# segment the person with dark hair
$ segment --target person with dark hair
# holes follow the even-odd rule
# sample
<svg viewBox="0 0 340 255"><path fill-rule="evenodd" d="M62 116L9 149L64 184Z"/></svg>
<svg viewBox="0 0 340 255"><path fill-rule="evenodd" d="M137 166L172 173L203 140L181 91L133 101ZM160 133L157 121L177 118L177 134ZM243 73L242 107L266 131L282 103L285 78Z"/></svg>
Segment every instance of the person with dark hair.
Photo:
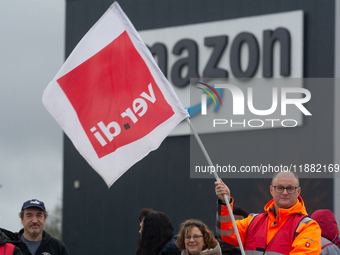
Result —
<svg viewBox="0 0 340 255"><path fill-rule="evenodd" d="M220 237L216 236L216 239L219 243L221 247L222 253L222 255L241 255L241 252L239 247L232 245L221 240ZM236 204L233 208L233 212L235 220L241 220L248 217L249 213L243 208L240 206L236 206Z"/></svg>
<svg viewBox="0 0 340 255"><path fill-rule="evenodd" d="M0 228L0 255L22 255L22 254L19 248L18 248L12 244L11 244L9 239Z"/></svg>
<svg viewBox="0 0 340 255"><path fill-rule="evenodd" d="M52 237L46 232L43 230L48 214L46 210L45 206L43 202L36 199L32 199L23 203L21 210L19 214L23 228L18 233L14 233L10 231L2 229L9 238L14 245L18 247L21 251L23 255L67 255L69 254L64 244L60 241Z"/></svg>
<svg viewBox="0 0 340 255"><path fill-rule="evenodd" d="M265 212L260 214L251 214L246 218L242 220L236 220L237 229L246 254L263 254L302 255L300 254L319 255L321 252L321 230L317 222L309 218L303 201L300 195L301 189L297 175L292 172L280 172L273 177L270 187L270 193L273 198L265 207ZM225 203L223 195L226 195L232 209L233 203L228 186L222 182L215 182L215 192L218 197L217 210L217 234L222 240L235 246L239 245L233 226L228 208Z"/></svg>
<svg viewBox="0 0 340 255"><path fill-rule="evenodd" d="M208 228L202 221L194 219L189 219L182 223L177 240L178 240L177 246L181 251L181 255L221 255L222 253L221 249L219 244L211 232Z"/></svg>
<svg viewBox="0 0 340 255"><path fill-rule="evenodd" d="M162 212L158 212L148 208L144 208L139 212L140 228L140 238L138 247L135 255L180 255L180 252L175 243L174 230L173 226L169 218L166 214Z"/></svg>
<svg viewBox="0 0 340 255"><path fill-rule="evenodd" d="M233 212L235 220L241 220L248 217L249 215L249 214L245 209L240 206L236 206L236 204L233 208Z"/></svg>
<svg viewBox="0 0 340 255"><path fill-rule="evenodd" d="M311 216L312 219L316 221L319 225L321 229L321 239L322 245L321 249L322 249L321 255L340 255L340 249L339 232L338 225L334 216L333 212L327 209L319 209L321 210L316 210Z"/></svg>

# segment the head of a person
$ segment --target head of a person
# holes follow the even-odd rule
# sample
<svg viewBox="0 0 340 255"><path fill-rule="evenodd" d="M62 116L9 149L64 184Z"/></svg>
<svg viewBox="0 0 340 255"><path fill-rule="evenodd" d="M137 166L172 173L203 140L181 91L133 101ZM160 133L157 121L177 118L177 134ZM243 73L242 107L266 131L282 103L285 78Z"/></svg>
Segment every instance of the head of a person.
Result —
<svg viewBox="0 0 340 255"><path fill-rule="evenodd" d="M139 214L140 228L139 233L141 236L143 227L144 222L144 218L149 214L155 211L151 210L153 209L146 208L144 208L140 210Z"/></svg>
<svg viewBox="0 0 340 255"><path fill-rule="evenodd" d="M136 254L141 255L151 254L150 255L154 254L156 255L164 245L173 238L174 234L174 229L172 224L168 216L163 212L158 212L148 208L144 208L139 212L140 228L139 232L140 234L139 246L138 246Z"/></svg>
<svg viewBox="0 0 340 255"><path fill-rule="evenodd" d="M29 240L35 240L41 238L42 238L43 230L48 214L48 213L43 202L36 199L32 199L23 203L20 214L19 215L21 219L21 222L24 228L24 237Z"/></svg>
<svg viewBox="0 0 340 255"><path fill-rule="evenodd" d="M217 244L216 240L211 232L205 224L199 220L193 219L189 219L182 223L179 233L177 241L178 241L177 245L180 250L187 250L190 255L195 255L202 251L207 249L211 249L215 248Z"/></svg>
<svg viewBox="0 0 340 255"><path fill-rule="evenodd" d="M249 213L243 208L239 206L234 206L233 209L233 213L235 220L241 220L248 217Z"/></svg>
<svg viewBox="0 0 340 255"><path fill-rule="evenodd" d="M295 172L279 172L274 174L270 188L270 192L273 198L274 202L275 210L277 210L280 208L288 209L289 208L296 204L298 196L300 196L301 191L301 187L299 185L299 179Z"/></svg>
<svg viewBox="0 0 340 255"><path fill-rule="evenodd" d="M316 210L313 214L311 214L310 218L316 221L318 224L321 230L321 236L327 239L335 244L339 247L340 245L339 238L338 238L340 234L337 222L335 217L332 211L328 209L318 209L320 210Z"/></svg>

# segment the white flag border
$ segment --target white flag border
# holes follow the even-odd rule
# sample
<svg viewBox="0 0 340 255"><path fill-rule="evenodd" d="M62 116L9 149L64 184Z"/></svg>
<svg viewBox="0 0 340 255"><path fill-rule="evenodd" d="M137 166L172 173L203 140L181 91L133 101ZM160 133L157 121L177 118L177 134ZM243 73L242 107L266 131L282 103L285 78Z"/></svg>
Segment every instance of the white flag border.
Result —
<svg viewBox="0 0 340 255"><path fill-rule="evenodd" d="M188 112L183 108L172 87L155 62L152 55L125 14L116 1L86 34L77 45L65 62L57 74L44 91L43 102L47 109L56 120L70 139L76 148L89 164L104 180L109 187L134 164L142 159L152 151L157 149L172 129L186 117L189 117ZM171 118L161 124L147 135L140 139L117 149L115 152L99 159L79 121L78 117L70 102L57 82L58 79L78 66L104 48L126 30L127 31L136 49L144 60L163 95L166 100L175 103L172 107L175 113ZM113 22L122 26L114 34L102 32ZM146 145L149 147L146 154L134 153L136 149ZM89 43L89 37L92 41L94 37L99 46L94 47L95 43ZM120 16L124 19L119 19L114 15L107 15L113 10L116 15ZM77 133L77 138L68 131L74 129L73 133ZM57 114L55 113L63 109L63 114ZM103 39L95 34L105 35ZM117 173L115 169L122 169ZM87 50L89 45L91 45L91 49ZM79 52L85 53L87 54L79 54ZM126 155L126 157L121 157L121 155ZM167 88L163 87L166 83ZM114 161L114 165L110 164Z"/></svg>

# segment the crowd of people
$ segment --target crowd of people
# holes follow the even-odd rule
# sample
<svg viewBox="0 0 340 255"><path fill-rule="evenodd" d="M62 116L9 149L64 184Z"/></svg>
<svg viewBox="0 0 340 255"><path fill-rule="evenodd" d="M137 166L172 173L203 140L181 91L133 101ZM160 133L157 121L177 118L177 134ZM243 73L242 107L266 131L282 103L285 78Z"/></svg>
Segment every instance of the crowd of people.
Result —
<svg viewBox="0 0 340 255"><path fill-rule="evenodd" d="M243 254L239 246L243 247L245 254L250 255L270 254L274 255L303 255L307 254L314 255L340 255L339 230L333 213L329 210L317 210L309 218L301 195L301 189L298 176L292 172L279 172L273 176L270 187L270 193L273 199L264 206L265 212L257 214L250 214L242 208L234 206L234 200L228 187L223 181L215 182L215 191L218 198L216 222L216 237L201 220L193 219L186 220L181 224L179 233L174 236L173 227L168 217L162 212L156 212L150 209L142 209L139 216L141 228L139 245L136 254L161 255L179 254L184 255L234 255ZM237 229L238 235L234 229L231 214L224 198L228 200ZM164 230L167 234L161 234Z"/></svg>
<svg viewBox="0 0 340 255"><path fill-rule="evenodd" d="M165 213L146 208L142 209L139 213L140 227L139 233L140 237L135 255L240 255L243 251L248 255L270 254L275 255L303 255L307 254L314 255L340 255L340 243L338 226L333 213L329 210L317 210L309 218L301 195L301 189L298 176L292 172L279 172L273 176L270 187L270 193L273 199L264 206L265 212L257 214L250 214L241 207L235 206L229 187L221 180L215 183L215 192L217 196L216 237L206 224L197 219L188 219L181 224L179 233L175 234L173 226L169 218ZM23 203L20 214L21 221L23 228L16 233L0 228L0 255L69 255L68 251L64 244L43 230L48 216L44 203L36 199L32 199ZM237 232L233 226L233 217L236 226ZM233 211L229 211L228 206Z"/></svg>

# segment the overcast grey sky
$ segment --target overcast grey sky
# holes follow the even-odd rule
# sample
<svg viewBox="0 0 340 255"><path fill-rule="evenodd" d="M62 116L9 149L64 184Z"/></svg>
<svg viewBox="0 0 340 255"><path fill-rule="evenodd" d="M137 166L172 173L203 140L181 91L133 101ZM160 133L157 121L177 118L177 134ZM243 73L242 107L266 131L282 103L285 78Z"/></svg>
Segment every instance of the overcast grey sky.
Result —
<svg viewBox="0 0 340 255"><path fill-rule="evenodd" d="M34 198L44 201L48 210L52 212L56 205L62 203L62 130L56 122L43 106L42 99L42 94L48 83L52 80L64 61L65 0L0 0L0 127L0 160L1 164L0 187L1 204L0 209L0 226L13 231L17 231L22 227L18 214L24 201Z"/></svg>

